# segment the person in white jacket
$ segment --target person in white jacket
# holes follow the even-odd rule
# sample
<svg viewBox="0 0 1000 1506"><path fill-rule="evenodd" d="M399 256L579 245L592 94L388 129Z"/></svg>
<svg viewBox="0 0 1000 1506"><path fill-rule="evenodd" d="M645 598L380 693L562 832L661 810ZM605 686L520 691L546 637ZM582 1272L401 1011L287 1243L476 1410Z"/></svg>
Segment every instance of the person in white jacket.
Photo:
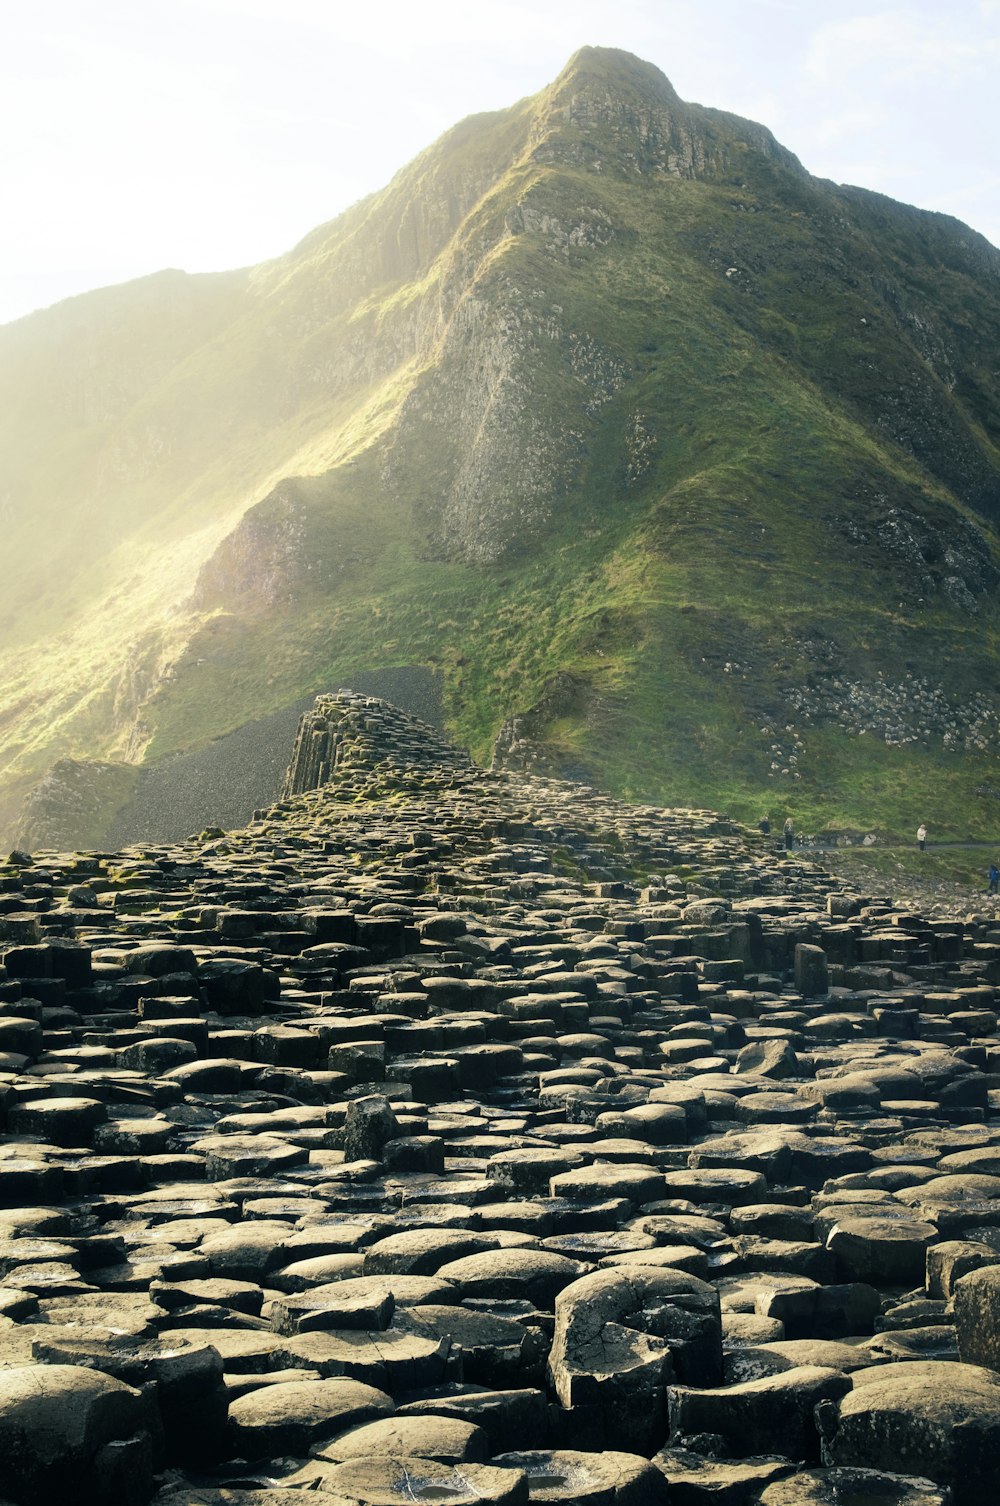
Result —
<svg viewBox="0 0 1000 1506"><path fill-rule="evenodd" d="M919 850L923 851L925 850L927 835L927 829L925 824L921 822L917 829L916 836L917 845Z"/></svg>

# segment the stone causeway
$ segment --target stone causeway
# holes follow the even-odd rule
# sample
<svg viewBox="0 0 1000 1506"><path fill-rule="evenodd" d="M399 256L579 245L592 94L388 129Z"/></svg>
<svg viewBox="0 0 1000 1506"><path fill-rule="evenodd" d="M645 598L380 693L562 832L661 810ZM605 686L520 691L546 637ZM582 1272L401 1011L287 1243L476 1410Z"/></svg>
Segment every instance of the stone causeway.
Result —
<svg viewBox="0 0 1000 1506"><path fill-rule="evenodd" d="M400 1502L483 1506L995 1506L1000 1498L1000 928L990 915L925 916L848 888L811 860L712 812L627 805L585 786L476 766L429 728L384 702L345 691L320 698L302 720L282 798L244 829L104 853L12 852L0 875L0 1506L394 1506Z"/></svg>

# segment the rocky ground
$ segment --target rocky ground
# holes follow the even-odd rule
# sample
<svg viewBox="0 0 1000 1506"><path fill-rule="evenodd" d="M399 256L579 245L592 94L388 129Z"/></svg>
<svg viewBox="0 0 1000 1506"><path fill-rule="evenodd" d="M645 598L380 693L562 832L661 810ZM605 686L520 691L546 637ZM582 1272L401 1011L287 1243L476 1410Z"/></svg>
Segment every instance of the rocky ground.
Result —
<svg viewBox="0 0 1000 1506"><path fill-rule="evenodd" d="M879 887L891 885L893 899L897 907L917 910L932 918L941 918L986 920L1000 924L1000 896L988 893L985 876L992 849L983 849L982 873L976 875L975 882L964 882L933 874L923 874L901 861L895 863L895 872L890 876L865 863L864 854L856 849L828 849L815 852L813 856L836 876L856 887L860 885Z"/></svg>
<svg viewBox="0 0 1000 1506"><path fill-rule="evenodd" d="M348 696L322 702L299 735L286 798L243 831L109 854L15 853L0 869L0 1102L0 1493L8 1502L178 1506L526 1502L603 1506L993 1506L1000 1476L1000 925L988 915L957 920L898 909L708 813L625 806L582 787L479 769L385 704Z"/></svg>

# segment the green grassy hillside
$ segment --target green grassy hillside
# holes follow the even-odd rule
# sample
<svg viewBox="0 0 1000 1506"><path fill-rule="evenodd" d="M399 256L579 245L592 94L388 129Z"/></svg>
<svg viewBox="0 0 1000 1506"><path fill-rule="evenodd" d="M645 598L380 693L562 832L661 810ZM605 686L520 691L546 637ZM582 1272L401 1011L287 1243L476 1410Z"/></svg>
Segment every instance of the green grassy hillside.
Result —
<svg viewBox="0 0 1000 1506"><path fill-rule="evenodd" d="M800 826L908 832L922 816L953 836L993 834L998 820L995 596L1000 578L1000 253L960 223L814 179L757 124L681 102L659 71L625 54L588 48L537 98L462 123L375 194L273 264L208 279L172 273L74 300L0 331L0 439L12 457L5 514L15 565L0 624L0 825L15 826L18 799L58 756L157 762L366 670L422 664L440 671L451 732L484 759L501 729L509 757L592 780L628 797L724 806L742 818L791 810Z"/></svg>

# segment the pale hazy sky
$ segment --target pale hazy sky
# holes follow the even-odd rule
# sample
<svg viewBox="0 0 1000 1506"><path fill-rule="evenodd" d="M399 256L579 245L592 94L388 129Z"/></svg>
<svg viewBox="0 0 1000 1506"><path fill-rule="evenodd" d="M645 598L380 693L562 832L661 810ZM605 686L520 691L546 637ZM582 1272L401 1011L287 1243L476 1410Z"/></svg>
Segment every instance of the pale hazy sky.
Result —
<svg viewBox="0 0 1000 1506"><path fill-rule="evenodd" d="M1000 244L1000 0L670 0L235 0L0 0L0 323L80 291L172 266L196 272L240 266L279 254L313 227L386 182L413 154L466 114L502 107L545 86L581 44L624 47L661 67L682 97L763 121L814 173L958 216Z"/></svg>

